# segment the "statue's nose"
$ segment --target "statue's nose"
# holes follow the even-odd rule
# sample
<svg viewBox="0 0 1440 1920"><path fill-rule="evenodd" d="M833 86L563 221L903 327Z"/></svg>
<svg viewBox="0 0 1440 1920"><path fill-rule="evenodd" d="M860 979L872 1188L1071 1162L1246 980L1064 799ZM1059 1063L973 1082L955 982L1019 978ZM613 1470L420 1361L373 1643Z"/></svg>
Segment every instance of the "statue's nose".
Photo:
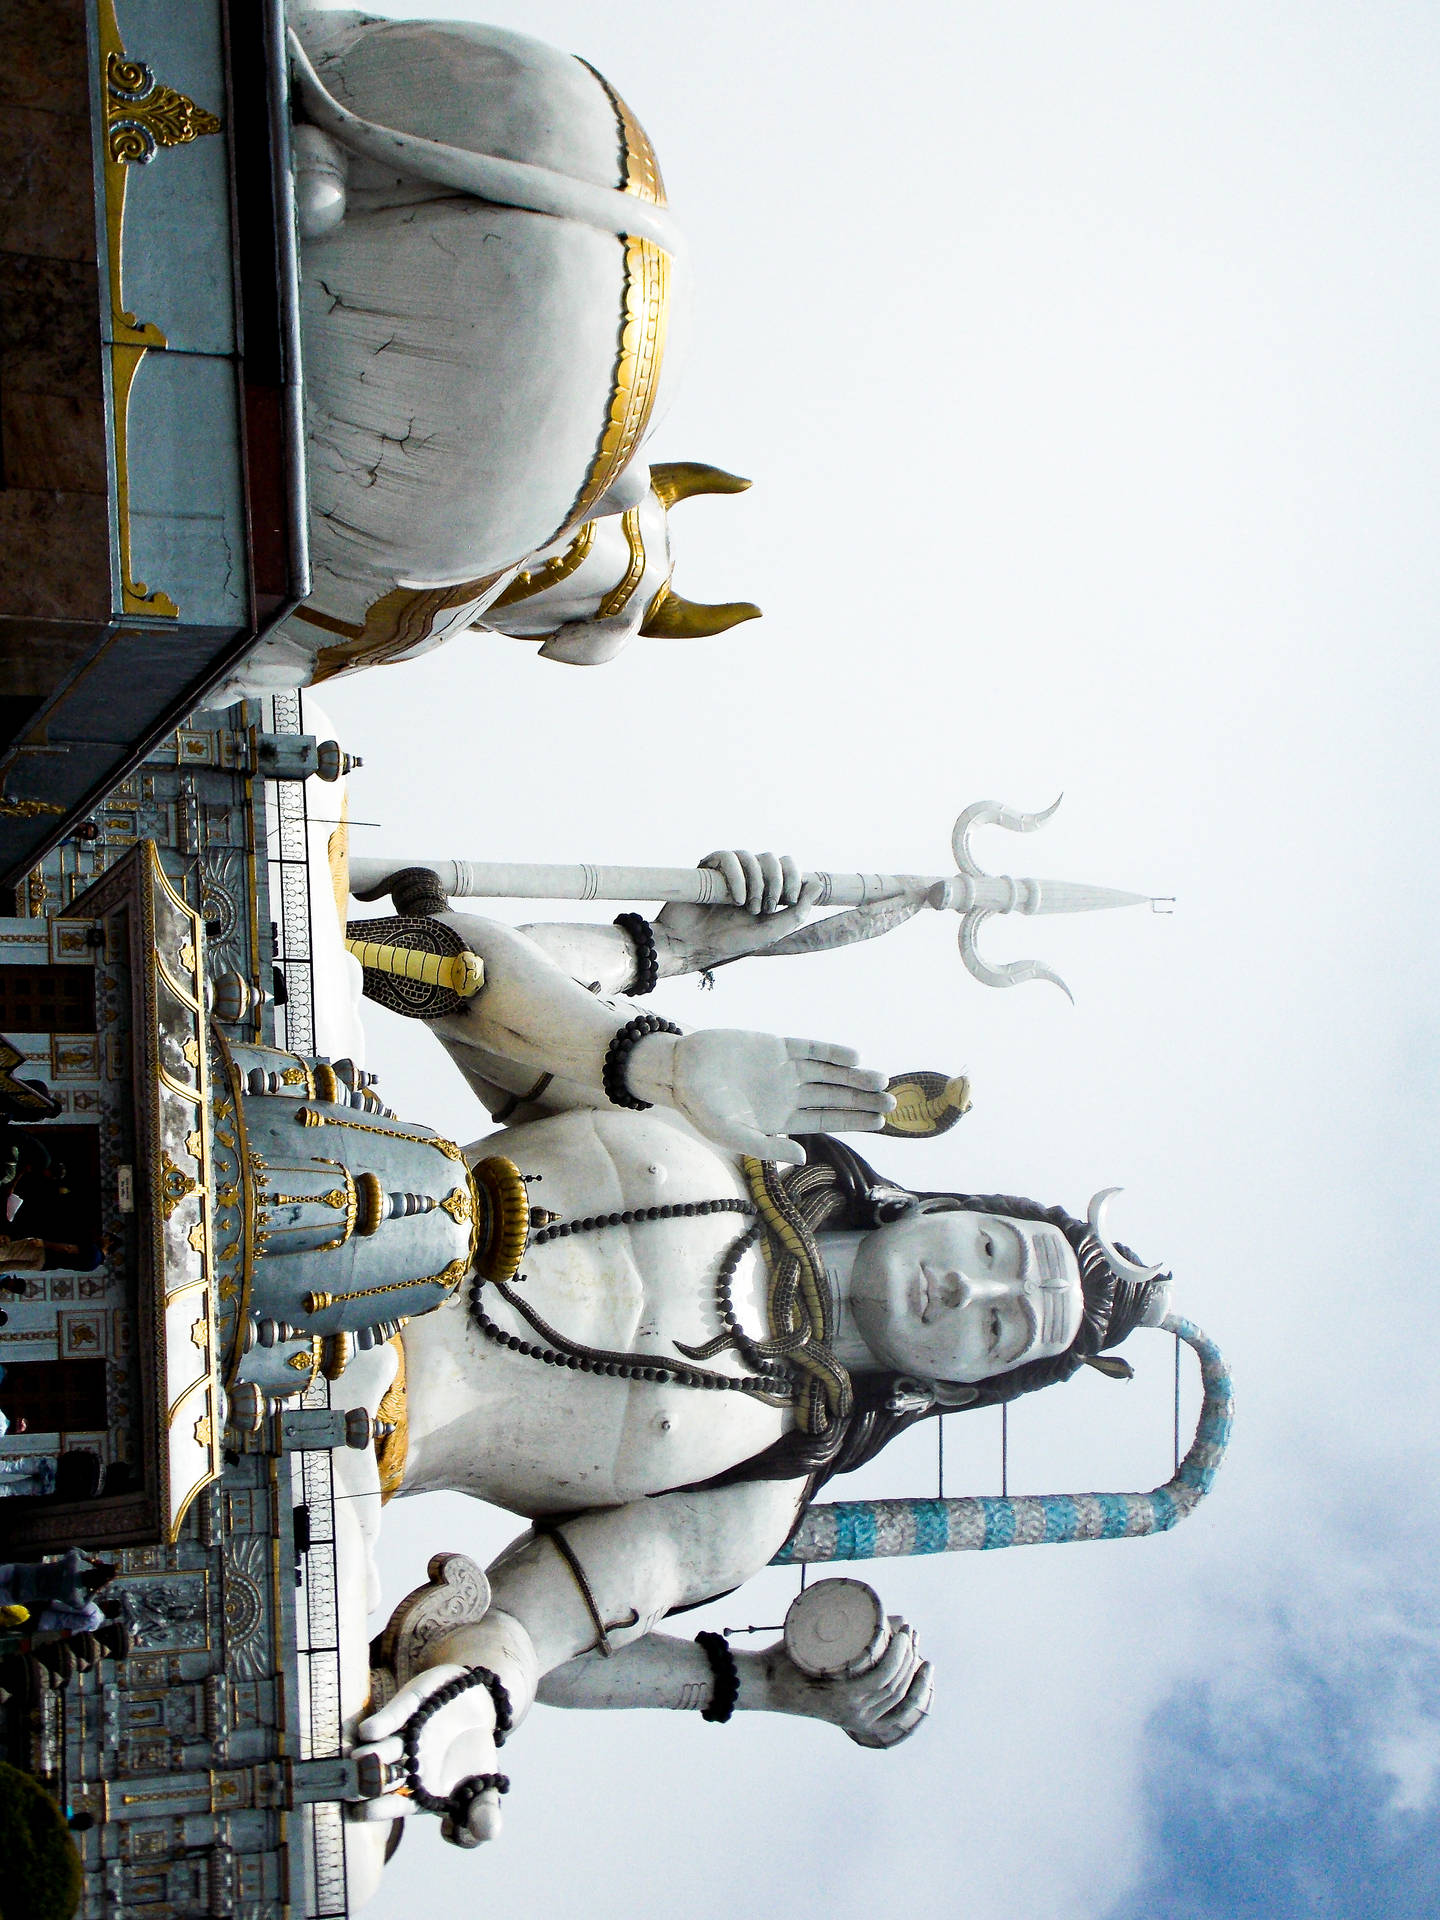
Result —
<svg viewBox="0 0 1440 1920"><path fill-rule="evenodd" d="M949 1271L944 1275L939 1291L940 1302L948 1308L960 1309L991 1297L1000 1290L992 1277L972 1277L957 1269Z"/></svg>
<svg viewBox="0 0 1440 1920"><path fill-rule="evenodd" d="M941 1304L948 1308L958 1308L967 1305L974 1295L974 1283L958 1270L946 1272L941 1282L940 1293Z"/></svg>

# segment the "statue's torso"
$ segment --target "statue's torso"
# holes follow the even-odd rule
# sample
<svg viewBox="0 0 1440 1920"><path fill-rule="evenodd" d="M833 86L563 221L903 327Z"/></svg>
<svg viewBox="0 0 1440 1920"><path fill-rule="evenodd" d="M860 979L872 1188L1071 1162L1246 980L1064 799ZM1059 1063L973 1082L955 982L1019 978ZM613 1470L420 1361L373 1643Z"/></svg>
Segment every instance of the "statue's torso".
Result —
<svg viewBox="0 0 1440 1920"><path fill-rule="evenodd" d="M708 1478L761 1451L790 1425L789 1411L736 1392L613 1378L544 1363L496 1344L471 1323L464 1293L404 1331L410 1447L406 1492L443 1487L467 1491L524 1513L613 1504ZM676 1341L699 1346L720 1331L715 1285L724 1256L751 1221L732 1213L624 1225L551 1240L528 1253L516 1291L571 1344L677 1361ZM585 1111L566 1114L509 1130L483 1147L508 1154L525 1174L540 1175L531 1199L571 1222L615 1211L746 1196L735 1161L666 1116ZM739 1262L730 1291L739 1323L757 1336L766 1333L763 1264L753 1251ZM490 1288L483 1297L489 1318L533 1344L549 1344ZM704 1362L708 1370L738 1376L747 1370L730 1351Z"/></svg>

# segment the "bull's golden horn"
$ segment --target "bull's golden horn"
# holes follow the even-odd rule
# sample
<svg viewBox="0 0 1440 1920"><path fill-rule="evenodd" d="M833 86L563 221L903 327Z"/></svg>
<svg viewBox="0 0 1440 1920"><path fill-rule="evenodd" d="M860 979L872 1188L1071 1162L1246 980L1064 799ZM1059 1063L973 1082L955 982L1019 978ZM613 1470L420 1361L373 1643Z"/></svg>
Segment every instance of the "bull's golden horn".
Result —
<svg viewBox="0 0 1440 1920"><path fill-rule="evenodd" d="M650 470L651 488L667 511L679 501L700 495L733 494L750 489L751 481L711 465L695 462L675 462L653 465Z"/></svg>
<svg viewBox="0 0 1440 1920"><path fill-rule="evenodd" d="M722 633L745 621L761 617L761 609L753 603L737 602L709 605L691 602L663 587L651 602L640 629L642 635L672 638L708 637Z"/></svg>

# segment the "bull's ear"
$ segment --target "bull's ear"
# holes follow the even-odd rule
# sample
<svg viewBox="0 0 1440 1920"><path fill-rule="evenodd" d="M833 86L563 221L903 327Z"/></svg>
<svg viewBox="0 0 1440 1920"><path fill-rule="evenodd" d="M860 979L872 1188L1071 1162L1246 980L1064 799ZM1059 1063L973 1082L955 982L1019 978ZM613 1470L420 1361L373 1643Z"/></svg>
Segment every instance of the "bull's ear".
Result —
<svg viewBox="0 0 1440 1920"><path fill-rule="evenodd" d="M643 635L671 638L709 637L722 633L743 622L761 617L761 608L749 602L707 604L693 603L670 591L662 589L649 606L640 629Z"/></svg>
<svg viewBox="0 0 1440 1920"><path fill-rule="evenodd" d="M679 501L700 495L739 493L749 489L751 481L714 466L696 462L675 462L653 465L650 470L650 486L667 511Z"/></svg>

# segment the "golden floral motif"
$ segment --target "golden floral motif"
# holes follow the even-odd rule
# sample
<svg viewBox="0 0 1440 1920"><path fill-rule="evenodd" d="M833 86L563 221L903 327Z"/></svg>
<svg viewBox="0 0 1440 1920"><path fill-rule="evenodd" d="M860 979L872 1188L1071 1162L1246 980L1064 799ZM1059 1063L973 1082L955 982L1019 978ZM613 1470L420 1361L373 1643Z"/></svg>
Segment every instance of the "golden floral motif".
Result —
<svg viewBox="0 0 1440 1920"><path fill-rule="evenodd" d="M177 1207L187 1198L198 1191L198 1183L179 1168L166 1150L163 1155L159 1197L164 1218L168 1221Z"/></svg>
<svg viewBox="0 0 1440 1920"><path fill-rule="evenodd" d="M172 148L221 131L220 120L171 87L159 83L145 62L128 60L112 51L106 62L107 97L105 107L110 159L121 164L148 164L160 147Z"/></svg>
<svg viewBox="0 0 1440 1920"><path fill-rule="evenodd" d="M203 1221L199 1221L191 1229L187 1237L188 1243L194 1252L201 1253L205 1252L205 1230Z"/></svg>
<svg viewBox="0 0 1440 1920"><path fill-rule="evenodd" d="M456 1188L439 1202L440 1206L458 1225L473 1219L473 1207L470 1194L461 1188Z"/></svg>

